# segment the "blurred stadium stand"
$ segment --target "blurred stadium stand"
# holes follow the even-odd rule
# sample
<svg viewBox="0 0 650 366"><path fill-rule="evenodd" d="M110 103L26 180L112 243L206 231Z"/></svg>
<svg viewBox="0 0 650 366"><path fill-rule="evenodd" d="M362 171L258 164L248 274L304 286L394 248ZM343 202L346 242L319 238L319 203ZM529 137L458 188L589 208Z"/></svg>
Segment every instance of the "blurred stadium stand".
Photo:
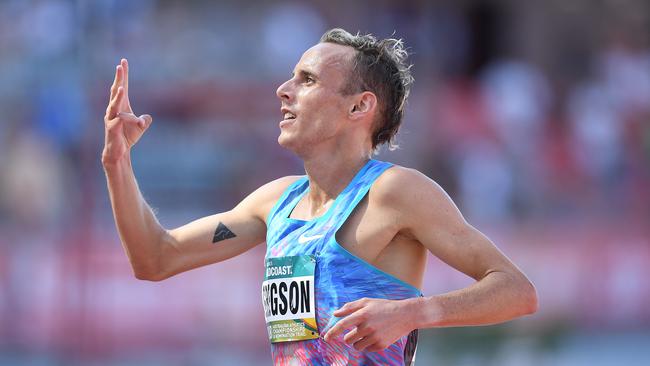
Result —
<svg viewBox="0 0 650 366"><path fill-rule="evenodd" d="M100 157L103 141L103 116L114 71L121 56L130 59L130 93L135 112L152 114L155 123L132 152L139 186L165 226L173 227L198 217L229 209L254 188L278 176L303 173L301 162L276 144L280 114L275 88L289 76L300 55L330 27L404 38L411 51L415 82L396 152L382 151L378 158L417 168L445 187L471 223L487 233L531 278L540 291L539 313L498 327L424 330L418 352L418 365L641 365L650 362L650 135L650 3L644 0L450 1L194 1L126 1L2 0L0 4L0 365L269 365L270 357L259 298L263 250L261 246L243 256L158 283L136 281L115 232ZM469 279L431 257L423 293L432 294L468 285Z"/></svg>

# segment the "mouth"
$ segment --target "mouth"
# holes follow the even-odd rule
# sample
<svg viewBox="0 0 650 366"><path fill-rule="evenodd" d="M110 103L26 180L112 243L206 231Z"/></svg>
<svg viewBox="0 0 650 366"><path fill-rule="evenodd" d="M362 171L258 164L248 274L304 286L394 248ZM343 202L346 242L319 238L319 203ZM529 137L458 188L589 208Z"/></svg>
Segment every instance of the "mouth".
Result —
<svg viewBox="0 0 650 366"><path fill-rule="evenodd" d="M286 108L282 108L281 110L283 119L280 123L280 127L292 123L296 118L296 114L290 111Z"/></svg>

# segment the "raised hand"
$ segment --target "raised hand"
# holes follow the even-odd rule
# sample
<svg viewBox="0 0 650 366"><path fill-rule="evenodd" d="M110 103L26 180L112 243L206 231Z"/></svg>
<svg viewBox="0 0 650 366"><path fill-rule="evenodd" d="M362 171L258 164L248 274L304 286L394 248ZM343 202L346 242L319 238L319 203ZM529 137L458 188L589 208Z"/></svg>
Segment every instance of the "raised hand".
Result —
<svg viewBox="0 0 650 366"><path fill-rule="evenodd" d="M142 135L152 123L152 116L145 114L138 117L133 113L128 96L128 60L122 59L120 63L116 68L115 78L112 86L110 90L110 99L104 119L105 125L105 144L102 156L102 162L105 164L114 163L128 155L132 146L135 145Z"/></svg>

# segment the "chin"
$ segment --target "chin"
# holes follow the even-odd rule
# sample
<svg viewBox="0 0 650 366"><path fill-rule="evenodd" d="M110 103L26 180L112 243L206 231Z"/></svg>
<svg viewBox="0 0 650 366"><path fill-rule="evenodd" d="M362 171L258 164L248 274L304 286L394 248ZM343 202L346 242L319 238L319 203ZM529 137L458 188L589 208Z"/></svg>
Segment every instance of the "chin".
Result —
<svg viewBox="0 0 650 366"><path fill-rule="evenodd" d="M277 141L279 145L285 148L290 150L294 150L295 146L295 141L288 136L287 136L283 133L281 133L278 137Z"/></svg>
<svg viewBox="0 0 650 366"><path fill-rule="evenodd" d="M305 144L302 144L297 140L285 135L281 133L277 140L279 145L295 154L299 157L301 157L304 155L304 151L306 147Z"/></svg>

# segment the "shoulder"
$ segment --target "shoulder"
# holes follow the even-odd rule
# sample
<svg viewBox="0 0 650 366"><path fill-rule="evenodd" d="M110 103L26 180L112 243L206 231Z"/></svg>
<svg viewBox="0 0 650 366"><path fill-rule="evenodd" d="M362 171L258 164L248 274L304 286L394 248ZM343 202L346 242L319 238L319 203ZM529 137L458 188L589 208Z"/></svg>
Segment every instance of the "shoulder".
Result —
<svg viewBox="0 0 650 366"><path fill-rule="evenodd" d="M265 219L272 208L288 187L305 176L285 176L266 183L254 191L241 202L236 208L252 210L260 219Z"/></svg>
<svg viewBox="0 0 650 366"><path fill-rule="evenodd" d="M251 194L253 195L259 203L270 200L274 202L277 201L287 188L300 179L305 176L286 176L274 180L267 183L263 185Z"/></svg>
<svg viewBox="0 0 650 366"><path fill-rule="evenodd" d="M376 180L371 189L369 197L375 205L398 212L403 216L413 215L420 218L425 213L431 214L435 212L453 211L457 211L457 209L449 196L439 184L418 170L397 165L388 169Z"/></svg>
<svg viewBox="0 0 650 366"><path fill-rule="evenodd" d="M292 184L305 176L301 175L293 175L291 176L285 176L274 180L267 183L262 186L257 190L267 195L273 196L277 196L277 198Z"/></svg>
<svg viewBox="0 0 650 366"><path fill-rule="evenodd" d="M371 189L376 198L390 202L395 201L400 202L420 199L424 195L446 195L443 189L433 180L418 170L397 165L394 165L377 178Z"/></svg>

